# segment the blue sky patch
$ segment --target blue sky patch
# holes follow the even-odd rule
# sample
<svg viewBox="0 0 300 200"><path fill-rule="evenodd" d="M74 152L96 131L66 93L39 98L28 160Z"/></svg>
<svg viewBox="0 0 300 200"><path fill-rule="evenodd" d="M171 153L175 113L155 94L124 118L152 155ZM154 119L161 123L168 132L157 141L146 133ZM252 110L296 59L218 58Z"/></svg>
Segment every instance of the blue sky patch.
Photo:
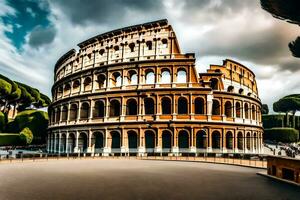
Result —
<svg viewBox="0 0 300 200"><path fill-rule="evenodd" d="M16 10L16 15L10 15L2 16L1 18L5 26L11 27L11 31L9 30L6 31L5 34L12 42L17 49L21 50L22 46L25 42L25 36L30 32L37 26L45 28L49 26L50 22L48 18L50 12L48 6L41 8L38 1L26 0L6 0L7 4Z"/></svg>

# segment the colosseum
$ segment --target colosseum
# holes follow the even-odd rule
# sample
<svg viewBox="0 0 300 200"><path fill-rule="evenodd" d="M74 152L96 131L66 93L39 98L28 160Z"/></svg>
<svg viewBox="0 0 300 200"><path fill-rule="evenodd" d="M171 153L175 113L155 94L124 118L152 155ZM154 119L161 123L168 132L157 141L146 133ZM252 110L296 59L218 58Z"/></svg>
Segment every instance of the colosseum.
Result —
<svg viewBox="0 0 300 200"><path fill-rule="evenodd" d="M72 49L60 58L55 65L55 76L52 91L53 101L49 108L49 121L47 148L48 152L57 153L88 153L105 156L114 155L181 155L189 153L241 153L258 154L263 152L263 131L261 119L261 103L259 97L254 73L247 67L235 61L228 59L224 60L222 65L211 65L205 73L197 73L195 65L195 53L182 54L174 31L166 19L123 28L101 34L82 42L78 44L79 50Z"/></svg>

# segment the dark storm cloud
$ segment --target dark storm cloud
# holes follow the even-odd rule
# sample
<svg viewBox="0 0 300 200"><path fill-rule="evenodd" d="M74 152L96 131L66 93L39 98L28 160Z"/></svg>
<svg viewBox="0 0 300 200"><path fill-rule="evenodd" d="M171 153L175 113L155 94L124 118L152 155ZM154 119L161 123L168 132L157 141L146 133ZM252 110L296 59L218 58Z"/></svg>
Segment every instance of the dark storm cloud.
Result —
<svg viewBox="0 0 300 200"><path fill-rule="evenodd" d="M37 48L46 44L47 44L51 43L54 39L56 34L56 31L54 27L50 26L46 28L38 26L37 27L33 29L29 36L29 45L35 48Z"/></svg>
<svg viewBox="0 0 300 200"><path fill-rule="evenodd" d="M285 62L284 61L281 65L281 68L279 69L288 71L292 72L295 72L300 71L300 60L296 58L293 58L292 60ZM299 85L298 86L299 88Z"/></svg>
<svg viewBox="0 0 300 200"><path fill-rule="evenodd" d="M150 12L154 11L158 12L162 9L162 4L160 0L107 0L93 1L71 0L50 0L50 2L59 7L60 7L63 12L69 17L73 24L77 24L82 25L90 22L98 24L118 23L122 22L127 12L134 11L139 11L144 12L145 15Z"/></svg>

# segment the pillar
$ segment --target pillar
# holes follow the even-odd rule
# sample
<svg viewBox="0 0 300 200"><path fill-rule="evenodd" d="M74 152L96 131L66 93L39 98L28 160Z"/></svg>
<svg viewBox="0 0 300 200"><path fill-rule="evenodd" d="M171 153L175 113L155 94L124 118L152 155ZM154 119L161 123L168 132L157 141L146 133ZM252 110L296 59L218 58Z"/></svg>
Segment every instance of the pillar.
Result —
<svg viewBox="0 0 300 200"><path fill-rule="evenodd" d="M206 103L207 115L208 121L211 121L212 111L213 97L213 95L212 94L208 94L207 97Z"/></svg>
<svg viewBox="0 0 300 200"><path fill-rule="evenodd" d="M88 144L87 153L92 153L92 142L91 140L92 136L92 132L90 128L88 131Z"/></svg>
<svg viewBox="0 0 300 200"><path fill-rule="evenodd" d="M75 138L76 136L75 141L75 142L74 153L75 153L79 152L78 143L79 135L79 131L76 131Z"/></svg>
<svg viewBox="0 0 300 200"><path fill-rule="evenodd" d="M69 142L68 144L69 137L69 133L67 130L66 137L66 146L65 153L70 153L68 149L69 149Z"/></svg>
<svg viewBox="0 0 300 200"><path fill-rule="evenodd" d="M195 128L191 127L190 134L190 150L191 152L195 152L196 153L195 137L194 133L194 129Z"/></svg>
<svg viewBox="0 0 300 200"><path fill-rule="evenodd" d="M52 152L56 153L57 152L57 148L56 150L57 146L57 135L58 134L54 133L54 151Z"/></svg>

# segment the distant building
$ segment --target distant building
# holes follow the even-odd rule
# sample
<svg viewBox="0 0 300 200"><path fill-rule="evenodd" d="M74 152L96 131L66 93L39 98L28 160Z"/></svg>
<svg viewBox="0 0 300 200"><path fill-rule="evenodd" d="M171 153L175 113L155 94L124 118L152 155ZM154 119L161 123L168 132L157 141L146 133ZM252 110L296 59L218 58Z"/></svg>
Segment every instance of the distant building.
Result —
<svg viewBox="0 0 300 200"><path fill-rule="evenodd" d="M224 60L223 65L211 65L207 72L198 74L195 67L195 56L191 53L182 55L175 33L166 19L128 27L101 34L78 44L80 51L71 50L61 57L55 65L55 82L52 88L53 102L49 107L50 125L49 123L48 146L48 152L79 152L101 153L106 156L112 153L127 153L143 155L147 154L170 154L212 152L219 153L228 152L261 153L263 148L262 142L263 134L261 119L261 103L259 97L254 73L242 64L232 60Z"/></svg>

